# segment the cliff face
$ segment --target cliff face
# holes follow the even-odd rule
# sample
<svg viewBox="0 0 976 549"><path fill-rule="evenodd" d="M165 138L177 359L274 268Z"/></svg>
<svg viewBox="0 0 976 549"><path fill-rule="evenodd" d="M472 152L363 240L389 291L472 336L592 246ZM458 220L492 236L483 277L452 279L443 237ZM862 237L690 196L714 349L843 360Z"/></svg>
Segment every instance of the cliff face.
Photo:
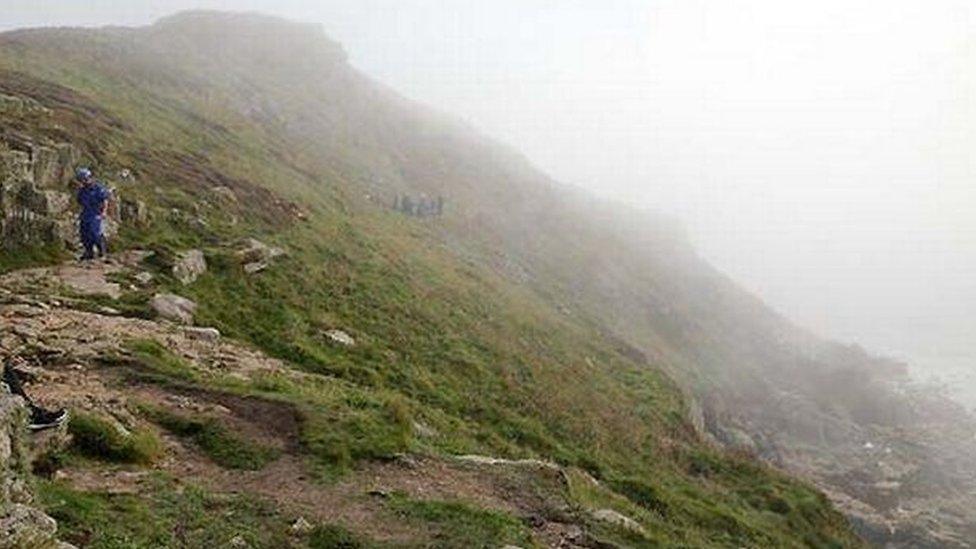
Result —
<svg viewBox="0 0 976 549"><path fill-rule="evenodd" d="M7 250L28 246L65 245L75 240L73 214L68 210L71 204L70 183L78 156L77 150L69 143L38 144L33 142L26 136L9 133L0 135L0 241ZM3 94L0 98L0 114L7 118L47 116L51 113L31 98Z"/></svg>

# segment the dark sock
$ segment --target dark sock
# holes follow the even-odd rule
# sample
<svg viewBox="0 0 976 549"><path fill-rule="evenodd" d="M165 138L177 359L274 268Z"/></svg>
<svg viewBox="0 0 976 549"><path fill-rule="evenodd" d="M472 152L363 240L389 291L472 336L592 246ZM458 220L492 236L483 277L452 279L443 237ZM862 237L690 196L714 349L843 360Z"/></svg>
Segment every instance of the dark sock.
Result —
<svg viewBox="0 0 976 549"><path fill-rule="evenodd" d="M29 405L33 407L33 403L27 395L24 390L23 384L19 376L9 362L5 364L3 372L3 380L8 386L12 394L23 397L27 401Z"/></svg>

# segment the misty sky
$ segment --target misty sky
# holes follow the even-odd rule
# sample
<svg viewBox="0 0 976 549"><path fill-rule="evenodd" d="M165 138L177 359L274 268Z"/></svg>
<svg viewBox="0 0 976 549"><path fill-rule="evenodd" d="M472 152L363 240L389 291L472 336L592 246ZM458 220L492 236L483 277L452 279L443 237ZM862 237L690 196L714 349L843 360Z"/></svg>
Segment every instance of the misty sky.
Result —
<svg viewBox="0 0 976 549"><path fill-rule="evenodd" d="M546 1L538 0L452 1L388 0L301 2L292 0L49 1L0 0L0 28L48 25L144 24L180 9L195 7L262 11L322 23L330 35L344 44L354 65L412 97L462 117L486 133L514 145L556 178L617 198L676 214L685 221L702 254L791 318L820 333L909 358L921 366L976 365L976 229L975 150L976 142L976 9L963 0L821 0L810 2L774 0Z"/></svg>

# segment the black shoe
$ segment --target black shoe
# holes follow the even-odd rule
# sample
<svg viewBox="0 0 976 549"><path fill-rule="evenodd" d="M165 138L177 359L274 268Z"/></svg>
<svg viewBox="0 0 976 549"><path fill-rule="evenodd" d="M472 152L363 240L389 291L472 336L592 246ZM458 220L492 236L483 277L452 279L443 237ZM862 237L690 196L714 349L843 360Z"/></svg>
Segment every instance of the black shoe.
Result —
<svg viewBox="0 0 976 549"><path fill-rule="evenodd" d="M31 407L31 417L29 429L33 431L37 431L60 426L68 417L68 412L63 408L55 411L51 411L38 407Z"/></svg>

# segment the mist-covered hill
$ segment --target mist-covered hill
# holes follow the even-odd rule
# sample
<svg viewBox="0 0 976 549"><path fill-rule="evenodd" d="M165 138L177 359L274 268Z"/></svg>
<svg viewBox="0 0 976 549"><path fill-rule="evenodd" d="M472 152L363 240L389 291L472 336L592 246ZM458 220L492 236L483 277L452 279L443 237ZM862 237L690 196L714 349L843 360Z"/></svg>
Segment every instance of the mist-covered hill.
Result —
<svg viewBox="0 0 976 549"><path fill-rule="evenodd" d="M70 227L70 210L54 206L68 192L65 176L48 176L43 157L64 171L72 163L89 164L115 188L122 204L115 247L151 251L151 259L102 274L122 289L114 297L80 297L82 303L156 321L155 297L174 293L196 302L195 325L218 328L223 338L281 361L283 370L239 379L225 372L191 373L203 362L151 328L104 328L143 334L81 360L120 392L135 382L149 402L126 401L124 412L80 403L80 411L175 444L180 434L207 450L188 425L216 425L245 439L251 428L192 407L178 410L180 423L156 408L177 399L210 395L213 402L270 402L294 411L293 438L281 444L298 469L282 486L338 486L334 513L314 511L304 498L275 497L266 530L245 535L252 545L275 545L295 513L313 518L316 533L345 528L362 543L457 545L550 544L549 529L573 526L585 533L565 543L631 546L859 546L847 522L808 480L817 481L873 541L937 545L965 539L966 452L915 436L924 427L954 425L953 438L973 437L968 417L929 392L907 388L900 365L815 338L790 324L699 258L676 225L657 215L602 201L552 181L518 154L443 114L406 100L350 67L341 48L315 27L252 14L190 12L141 28L23 30L0 34L3 170L4 249L0 266L27 288L18 268L58 262ZM70 475L40 482L41 500L62 524L63 537L79 545L108 546L118 538L142 545L181 545L184 515L152 516L153 505L190 506L183 498L218 498L228 487L172 466L181 446L139 463L166 479L128 495L131 505L113 505L109 491L76 479L118 471L111 458L74 445L63 451ZM459 475L443 459L468 454L553 462L567 479L566 492L493 476L448 502L430 495ZM414 485L384 468L376 477L416 491L390 493L384 486L354 494L347 487L381 464L404 459L428 465ZM555 507L492 503L474 488L486 484L509 497L561 499ZM240 266L249 237L285 252ZM187 283L180 269L188 250L201 250L208 268ZM227 544L226 532L203 520L193 539ZM319 534L291 533L287 543L315 546ZM41 368L59 368L35 348L27 357ZM423 216L404 213L403 199L428 205ZM124 374L137 363L155 368L149 378ZM808 478L792 479L767 462ZM20 176L17 161L33 166ZM151 526L136 528L136 514Z"/></svg>

